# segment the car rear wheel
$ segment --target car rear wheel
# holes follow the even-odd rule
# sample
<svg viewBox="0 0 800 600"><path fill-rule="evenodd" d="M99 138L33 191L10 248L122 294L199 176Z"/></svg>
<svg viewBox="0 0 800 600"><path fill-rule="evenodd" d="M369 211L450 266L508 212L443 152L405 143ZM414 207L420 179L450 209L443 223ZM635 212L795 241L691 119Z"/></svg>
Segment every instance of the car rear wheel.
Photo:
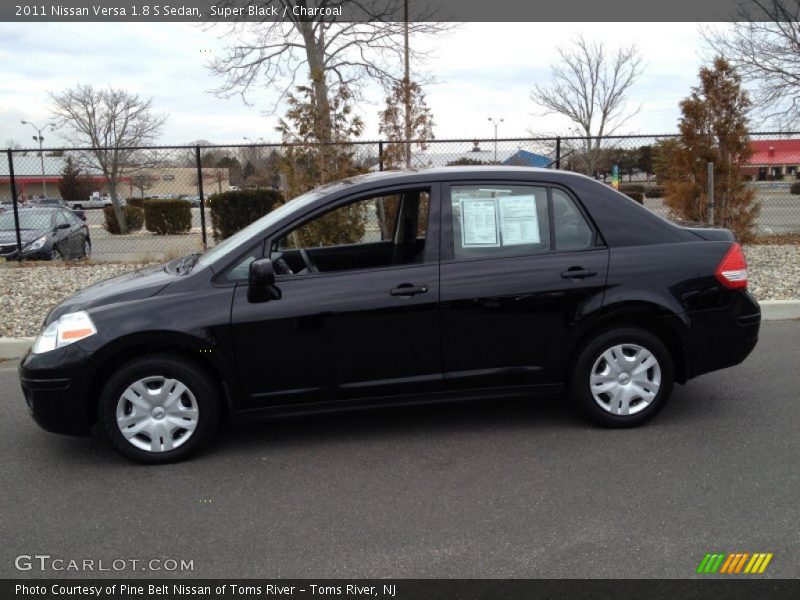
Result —
<svg viewBox="0 0 800 600"><path fill-rule="evenodd" d="M113 447L126 458L145 464L157 464L182 460L200 449L210 441L217 429L219 420L219 397L213 381L193 362L169 355L155 355L128 362L110 378L102 392L100 412L104 430Z"/></svg>
<svg viewBox="0 0 800 600"><path fill-rule="evenodd" d="M609 330L600 334L583 346L573 369L570 385L573 397L586 415L599 424L610 427L630 427L638 425L655 416L666 404L671 394L674 382L674 368L669 352L659 338L644 329L631 327Z"/></svg>

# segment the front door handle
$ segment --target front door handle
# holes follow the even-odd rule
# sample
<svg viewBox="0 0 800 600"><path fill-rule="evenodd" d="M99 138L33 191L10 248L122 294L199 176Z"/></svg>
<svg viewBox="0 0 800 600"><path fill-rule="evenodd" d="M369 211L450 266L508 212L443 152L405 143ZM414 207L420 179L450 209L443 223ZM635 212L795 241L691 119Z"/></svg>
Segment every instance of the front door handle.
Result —
<svg viewBox="0 0 800 600"><path fill-rule="evenodd" d="M597 272L581 268L582 267L571 267L571 268L561 273L561 277L567 279L581 279L597 275Z"/></svg>
<svg viewBox="0 0 800 600"><path fill-rule="evenodd" d="M410 297L427 292L429 287L425 286L416 286L412 284L404 283L390 290L390 296Z"/></svg>

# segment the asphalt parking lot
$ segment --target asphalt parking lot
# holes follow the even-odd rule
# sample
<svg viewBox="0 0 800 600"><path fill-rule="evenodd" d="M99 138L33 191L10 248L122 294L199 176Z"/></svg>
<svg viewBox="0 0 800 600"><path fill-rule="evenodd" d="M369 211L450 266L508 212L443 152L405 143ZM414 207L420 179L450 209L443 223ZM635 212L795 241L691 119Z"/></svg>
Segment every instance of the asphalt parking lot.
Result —
<svg viewBox="0 0 800 600"><path fill-rule="evenodd" d="M46 554L64 559L193 559L192 577L691 577L706 552L774 552L766 577L800 577L800 368L800 321L764 323L760 345L743 365L678 386L670 405L649 425L635 430L613 431L590 427L558 402L500 402L296 419L250 426L225 433L210 450L190 462L162 467L142 467L119 458L100 437L76 439L44 433L27 416L13 363L0 363L0 481L0 577L65 575L57 572L16 571L13 558L21 554ZM145 573L110 573L127 577Z"/></svg>

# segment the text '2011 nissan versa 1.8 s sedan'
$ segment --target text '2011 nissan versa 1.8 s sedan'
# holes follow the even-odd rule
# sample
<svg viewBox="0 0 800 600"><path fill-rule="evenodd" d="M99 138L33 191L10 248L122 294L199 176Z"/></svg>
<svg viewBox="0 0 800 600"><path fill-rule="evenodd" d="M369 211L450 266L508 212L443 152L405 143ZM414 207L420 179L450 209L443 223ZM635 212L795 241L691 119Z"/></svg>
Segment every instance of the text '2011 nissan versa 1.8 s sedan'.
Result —
<svg viewBox="0 0 800 600"><path fill-rule="evenodd" d="M741 362L756 346L761 310L747 290L746 258L727 229L688 229L666 221L606 185L575 173L525 168L456 167L416 172L370 174L327 185L290 201L200 256L194 255L112 279L82 290L53 309L19 370L24 394L34 419L48 431L81 435L98 421L114 448L128 458L152 464L185 458L209 441L222 420L425 402L519 396L564 390L593 420L612 428L639 425L664 407L675 383Z"/></svg>

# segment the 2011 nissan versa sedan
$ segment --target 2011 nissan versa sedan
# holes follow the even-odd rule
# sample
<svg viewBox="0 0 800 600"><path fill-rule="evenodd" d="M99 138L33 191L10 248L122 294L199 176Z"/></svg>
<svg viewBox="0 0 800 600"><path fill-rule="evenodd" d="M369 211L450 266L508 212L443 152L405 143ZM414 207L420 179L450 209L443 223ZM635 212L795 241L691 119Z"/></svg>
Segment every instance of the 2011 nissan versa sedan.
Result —
<svg viewBox="0 0 800 600"><path fill-rule="evenodd" d="M469 167L366 175L323 186L288 202L205 253L125 275L85 288L53 309L19 370L25 397L35 421L49 431L81 435L98 421L114 448L129 459L156 464L184 458L210 441L222 420L427 402L520 396L564 390L595 421L612 428L639 425L664 408L675 383L741 362L756 346L761 310L747 290L746 258L727 229L689 229L670 223L607 186L576 173L526 168Z"/></svg>

